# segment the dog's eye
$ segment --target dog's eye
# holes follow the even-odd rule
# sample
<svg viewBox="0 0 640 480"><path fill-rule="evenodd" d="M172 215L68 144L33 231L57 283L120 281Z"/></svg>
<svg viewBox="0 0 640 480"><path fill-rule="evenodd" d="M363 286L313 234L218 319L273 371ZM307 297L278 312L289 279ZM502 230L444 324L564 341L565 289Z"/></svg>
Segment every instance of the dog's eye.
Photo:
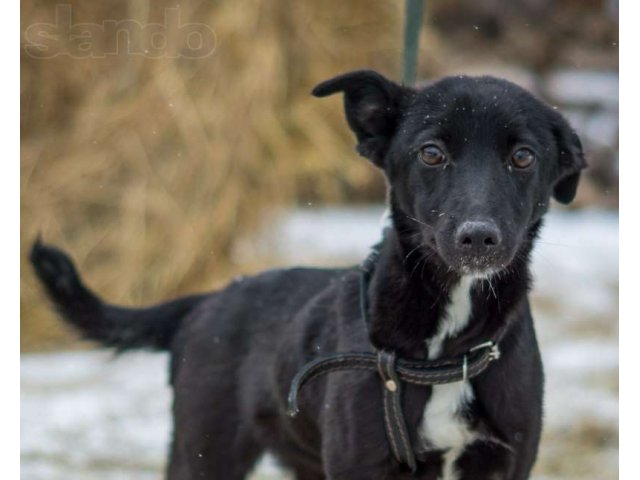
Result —
<svg viewBox="0 0 640 480"><path fill-rule="evenodd" d="M535 162L536 158L534 152L527 148L520 148L514 152L511 158L511 162L513 166L517 168L524 169L529 167Z"/></svg>
<svg viewBox="0 0 640 480"><path fill-rule="evenodd" d="M422 147L419 152L419 159L425 164L429 166L436 166L442 164L446 162L446 156L441 149L431 143Z"/></svg>

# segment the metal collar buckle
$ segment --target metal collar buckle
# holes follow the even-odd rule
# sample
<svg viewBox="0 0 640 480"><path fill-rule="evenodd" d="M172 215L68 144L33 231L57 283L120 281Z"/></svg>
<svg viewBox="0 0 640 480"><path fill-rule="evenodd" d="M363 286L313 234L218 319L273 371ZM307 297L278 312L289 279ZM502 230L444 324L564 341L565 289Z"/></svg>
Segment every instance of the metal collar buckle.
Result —
<svg viewBox="0 0 640 480"><path fill-rule="evenodd" d="M486 348L490 349L489 358L490 361L494 361L499 359L501 354L498 345L492 341L488 341L472 347L468 352L468 353L463 356L462 375L462 380L464 381L468 380L468 354L478 350Z"/></svg>
<svg viewBox="0 0 640 480"><path fill-rule="evenodd" d="M485 348L489 348L490 352L491 360L498 360L500 357L500 351L498 345L492 341L488 341L481 344L477 345L469 350L469 353Z"/></svg>

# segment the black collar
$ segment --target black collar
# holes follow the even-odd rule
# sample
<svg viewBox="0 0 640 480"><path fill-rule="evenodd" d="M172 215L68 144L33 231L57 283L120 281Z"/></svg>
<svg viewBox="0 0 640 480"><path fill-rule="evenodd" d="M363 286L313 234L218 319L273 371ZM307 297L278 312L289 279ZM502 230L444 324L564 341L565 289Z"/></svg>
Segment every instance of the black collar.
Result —
<svg viewBox="0 0 640 480"><path fill-rule="evenodd" d="M404 417L401 401L402 386L403 382L417 385L428 386L458 382L473 378L484 372L491 362L498 359L500 355L496 338L482 343L470 349L466 354L456 357L424 361L408 360L397 358L394 351L380 350L374 352L351 352L322 355L308 362L300 369L292 380L288 397L288 413L292 418L299 412L298 403L298 393L310 380L327 373L340 370L369 370L378 373L382 382L385 428L392 452L397 461L415 472L417 465ZM380 252L374 249L361 266L360 287L360 308L362 317L368 327L369 308L368 288Z"/></svg>

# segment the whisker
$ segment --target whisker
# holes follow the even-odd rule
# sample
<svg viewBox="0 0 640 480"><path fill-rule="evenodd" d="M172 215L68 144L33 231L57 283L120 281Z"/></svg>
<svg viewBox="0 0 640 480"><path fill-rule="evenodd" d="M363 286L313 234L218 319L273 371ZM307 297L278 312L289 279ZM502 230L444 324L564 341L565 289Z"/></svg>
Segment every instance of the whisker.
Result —
<svg viewBox="0 0 640 480"><path fill-rule="evenodd" d="M575 245L564 244L549 242L538 240L535 242L538 244L542 244L546 245L562 247L569 248L574 248L577 246Z"/></svg>
<svg viewBox="0 0 640 480"><path fill-rule="evenodd" d="M488 279L489 287L491 291L492 292L495 299L497 300L497 294L494 288L493 283L490 277Z"/></svg>
<svg viewBox="0 0 640 480"><path fill-rule="evenodd" d="M423 246L423 245L424 244L420 243L408 253L405 257L403 261L403 265L408 260L409 256L419 248Z"/></svg>
<svg viewBox="0 0 640 480"><path fill-rule="evenodd" d="M406 215L406 218L408 218L422 225L426 226L430 228L432 228L431 225L430 225L419 220L415 218L408 215Z"/></svg>
<svg viewBox="0 0 640 480"><path fill-rule="evenodd" d="M425 261L423 263L422 270L421 268L421 273L420 277L423 282L424 280L424 270L427 264L426 259L425 257Z"/></svg>
<svg viewBox="0 0 640 480"><path fill-rule="evenodd" d="M412 270L409 277L410 280L413 276L413 275L420 264L428 258L429 251L425 251L418 261Z"/></svg>

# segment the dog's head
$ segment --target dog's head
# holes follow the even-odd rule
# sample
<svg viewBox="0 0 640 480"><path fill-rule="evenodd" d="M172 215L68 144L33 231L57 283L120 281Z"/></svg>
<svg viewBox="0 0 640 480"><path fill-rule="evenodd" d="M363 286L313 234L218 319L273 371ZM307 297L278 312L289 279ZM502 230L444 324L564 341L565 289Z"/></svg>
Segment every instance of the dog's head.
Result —
<svg viewBox="0 0 640 480"><path fill-rule="evenodd" d="M357 151L383 170L389 182L394 217L405 217L419 229L421 243L435 251L448 267L460 273L484 276L507 267L513 260L531 229L546 211L551 197L562 203L570 203L575 195L581 170L586 166L578 137L559 113L521 88L507 81L489 77L449 77L424 87L414 89L401 86L372 71L355 71L328 80L315 87L312 94L322 97L339 92L343 93L347 121L357 138Z"/></svg>

